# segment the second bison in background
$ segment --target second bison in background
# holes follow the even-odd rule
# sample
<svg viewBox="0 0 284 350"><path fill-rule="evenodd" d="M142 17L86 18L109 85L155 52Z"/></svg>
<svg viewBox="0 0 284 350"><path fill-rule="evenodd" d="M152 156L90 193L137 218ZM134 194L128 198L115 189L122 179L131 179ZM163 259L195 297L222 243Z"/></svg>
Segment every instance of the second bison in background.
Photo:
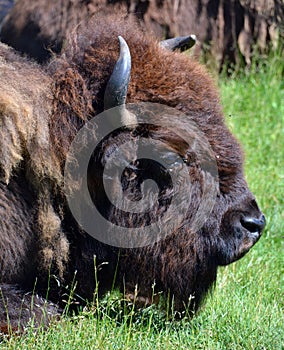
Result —
<svg viewBox="0 0 284 350"><path fill-rule="evenodd" d="M22 58L4 44L0 46L0 121L0 155L0 282L6 285L2 292L15 290L15 300L19 300L19 293L35 291L41 296L48 296L51 301L60 304L67 289L76 284L75 294L92 301L96 283L93 270L98 267L97 274L99 293L102 294L114 285L131 294L138 285L138 295L152 301L153 283L157 292L162 292L173 300L176 310L183 311L187 306L192 310L197 310L203 298L216 279L218 266L228 264L242 257L258 240L264 227L265 220L244 179L242 152L238 143L225 125L217 91L213 81L202 66L185 55L167 51L154 39L144 35L133 21L116 17L94 17L87 26L80 28L67 43L62 54L43 67ZM184 117L176 122L176 129L190 129L193 122L202 133L204 138L211 146L217 166L219 179L218 192L214 206L204 225L197 230L192 229L191 218L197 205L201 202L202 188L205 175L187 142L180 142L160 127L144 131L138 128L124 130L121 136L123 140L131 139L143 132L167 143L170 149L185 159L186 169L192 180L191 199L187 204L188 212L179 228L159 241L144 247L129 249L119 248L102 243L84 232L71 214L63 189L64 165L71 143L78 132L87 122L103 111L106 104L110 107L115 106L105 98L106 87L109 95L120 104L125 102L123 94L127 94L127 102L150 102L168 106L184 113ZM90 161L89 178L96 179L105 158L100 158L101 163ZM119 48L117 37L122 35L129 47L132 63L131 69L126 45L121 48L120 59L117 63ZM103 143L104 154L111 154L116 147L116 142ZM144 170L134 164L131 168L139 179L146 180ZM134 194L139 193L139 183L126 176L124 180L130 184ZM103 210L110 219L113 214L107 200L102 202ZM177 214L171 205L168 210L172 222L176 219ZM0 324L6 323L5 310L0 309ZM95 197L98 190L94 181L89 188ZM163 201L170 200L171 191L164 190ZM8 300L7 304L14 311L21 308ZM126 88L125 92L117 94L118 86ZM116 81L113 90L108 83L111 79ZM122 179L117 177L115 184L120 184ZM18 325L16 317L12 322Z"/></svg>
<svg viewBox="0 0 284 350"><path fill-rule="evenodd" d="M51 55L51 51L59 53L66 38L70 33L81 21L85 21L100 10L116 13L119 9L123 9L128 15L139 19L141 25L149 34L154 33L158 39L162 39L194 33L198 35L199 44L194 51L196 55L205 54L210 63L214 62L218 68L222 69L225 62L241 64L241 56L244 56L246 64L249 66L256 46L262 54L269 52L272 46L275 50L279 44L283 43L283 33L284 9L282 0L275 0L271 1L259 0L255 1L233 0L222 1L218 0L182 0L178 1L160 0L119 0L115 1L101 0L41 0L37 1L17 0L13 8L2 25L1 40L41 62L46 61Z"/></svg>

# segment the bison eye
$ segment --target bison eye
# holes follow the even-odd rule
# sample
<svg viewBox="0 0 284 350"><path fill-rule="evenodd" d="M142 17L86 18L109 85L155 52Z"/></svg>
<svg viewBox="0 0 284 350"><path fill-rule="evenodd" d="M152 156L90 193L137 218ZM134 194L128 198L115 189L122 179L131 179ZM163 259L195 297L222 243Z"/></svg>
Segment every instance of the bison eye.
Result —
<svg viewBox="0 0 284 350"><path fill-rule="evenodd" d="M165 152L161 154L161 160L165 162L166 168L170 171L176 170L181 170L184 165L185 161L184 159L177 154L173 152L169 151L170 152Z"/></svg>

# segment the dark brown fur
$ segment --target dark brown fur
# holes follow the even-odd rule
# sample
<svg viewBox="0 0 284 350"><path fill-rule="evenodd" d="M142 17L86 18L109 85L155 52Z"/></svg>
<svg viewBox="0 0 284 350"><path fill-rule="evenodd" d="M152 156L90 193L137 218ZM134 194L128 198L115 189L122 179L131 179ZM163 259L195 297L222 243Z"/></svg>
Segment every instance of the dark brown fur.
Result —
<svg viewBox="0 0 284 350"><path fill-rule="evenodd" d="M34 325L35 327L44 326L53 321L59 319L60 311L56 305L46 301L45 299L31 292L27 294L16 285L5 284L1 284L0 291L0 308L1 312L0 321L0 334L10 334L19 332L23 332L28 324L24 322L30 322L30 325Z"/></svg>
<svg viewBox="0 0 284 350"><path fill-rule="evenodd" d="M32 57L36 58L40 63L51 57L52 52L60 52L68 35L82 21L88 20L93 14L103 8L108 8L106 1L94 0L74 0L30 1L17 1L12 10L4 21L2 27L1 41ZM113 4L109 6L112 12L117 10L121 6Z"/></svg>
<svg viewBox="0 0 284 350"><path fill-rule="evenodd" d="M218 265L227 264L243 256L255 242L250 242L244 233L236 232L235 227L239 225L241 215L261 215L257 205L244 180L242 163L243 159L240 147L225 125L216 88L210 77L201 65L182 54L169 52L161 48L155 40L145 36L132 20L117 19L117 14L114 18L94 18L87 27L79 28L80 35L74 35L66 45L63 54L51 61L48 66L42 68L19 57L5 46L1 44L2 70L7 72L7 77L13 86L1 78L1 86L7 86L1 90L0 99L2 128L0 140L6 138L6 142L2 147L3 153L0 161L2 172L0 192L0 215L5 218L1 223L0 283L18 284L25 290L32 291L37 278L35 289L43 296L50 283L49 297L53 301L60 302L65 286L70 286L76 273L76 293L84 298L91 299L95 288L94 269L94 254L98 265L99 292L103 293L111 287L117 267L116 285L132 294L137 283L140 297L151 300L153 282L157 291L162 291L174 298L176 309L181 310L189 303L190 309L197 309L205 295L216 279ZM126 102L155 102L173 107L188 115L188 121L193 120L206 136L215 154L219 172L220 192L210 217L198 232L193 232L187 223L160 242L144 248L122 249L111 247L97 241L81 230L69 211L62 189L62 173L67 152L74 137L84 123L102 111L105 87L118 57L118 35L123 36L129 46L132 58L131 79ZM194 203L190 203L193 213L200 198L202 173L192 167ZM184 144L172 144L172 148L185 155ZM12 274L6 261L15 262L15 266L20 266ZM155 138L165 137L162 130L157 129ZM180 120L180 127L187 128L187 120ZM8 123L10 117L13 123Z"/></svg>

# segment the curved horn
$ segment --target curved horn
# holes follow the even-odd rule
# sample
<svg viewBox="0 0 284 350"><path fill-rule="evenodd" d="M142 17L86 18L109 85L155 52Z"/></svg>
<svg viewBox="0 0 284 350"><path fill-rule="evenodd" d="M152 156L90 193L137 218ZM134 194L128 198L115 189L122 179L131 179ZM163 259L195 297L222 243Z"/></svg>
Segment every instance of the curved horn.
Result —
<svg viewBox="0 0 284 350"><path fill-rule="evenodd" d="M179 37L174 38L161 41L160 44L160 45L168 50L173 51L179 49L183 52L184 51L188 50L190 48L195 45L196 41L197 40L195 35L193 33L192 35Z"/></svg>
<svg viewBox="0 0 284 350"><path fill-rule="evenodd" d="M104 97L104 109L107 110L107 109L125 104L128 86L130 78L131 68L131 57L130 53L129 48L125 40L120 36L119 37L120 51L120 55L116 63L111 76L107 84Z"/></svg>

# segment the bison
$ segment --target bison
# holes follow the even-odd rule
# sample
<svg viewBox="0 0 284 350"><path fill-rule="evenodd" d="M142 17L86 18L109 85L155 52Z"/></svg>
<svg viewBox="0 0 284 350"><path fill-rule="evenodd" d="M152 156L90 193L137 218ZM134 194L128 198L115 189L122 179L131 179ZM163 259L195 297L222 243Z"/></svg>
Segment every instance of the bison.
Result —
<svg viewBox="0 0 284 350"><path fill-rule="evenodd" d="M136 291L141 299L152 300L153 286L173 302L175 310L197 310L208 291L216 279L218 266L227 265L241 258L259 239L265 225L265 219L246 183L243 171L243 156L240 146L225 124L216 86L207 72L201 65L184 54L167 50L153 38L146 35L132 19L127 19L122 15L95 16L88 24L81 27L69 38L62 54L54 57L43 67L21 56L3 43L0 47L0 80L1 84L0 103L1 118L0 197L1 230L0 247L0 278L2 298L0 304L0 324L3 331L7 329L7 308L12 329L26 325L31 315L40 318L43 314L29 310L21 315L20 296L35 291L43 308L45 304L43 297L61 306L65 295L74 287L79 301L92 300L95 289L101 295L115 286L130 295ZM174 128L191 131L193 122L201 133L204 140L210 145L218 174L217 193L212 209L201 226L194 230L191 221L202 198L202 185L205 180L205 170L200 166L189 141L176 138L174 133L158 125L140 125L135 118L121 130L120 140L136 140L139 135L167 142L168 151L163 154L171 162L172 152L179 155L191 180L191 201L184 201L187 210L180 225L163 238L145 246L129 248L107 244L86 233L70 209L64 183L64 168L73 141L88 122L96 119L104 109L122 105L129 103L141 104L145 102L167 107L180 114ZM124 176L113 182L115 192L119 183L126 194L138 202L141 194L141 183L149 178L162 182L162 189L159 193L158 202L169 215L169 225L180 215L172 207L167 170L158 169L147 175L147 166L137 160L125 169ZM102 156L91 155L88 170L88 188L94 202L98 202L104 215L110 220L118 213L104 197L100 176L105 158L117 148L116 133L100 142ZM154 217L150 216L137 223L145 228ZM53 304L46 304L51 314L59 313ZM125 225L137 224L135 217L126 219ZM162 209L158 208L157 214L164 215ZM125 219L118 216L118 225Z"/></svg>
<svg viewBox="0 0 284 350"><path fill-rule="evenodd" d="M46 0L33 2L27 1L20 1L16 2L13 8L3 22L1 30L1 41L30 56L41 62L48 60L53 52L59 53L66 38L68 33L82 21L88 19L102 8L106 10L109 6L112 12L118 10L121 6L113 4L108 6L104 1L91 0L75 1L70 0L56 1L47 1Z"/></svg>

